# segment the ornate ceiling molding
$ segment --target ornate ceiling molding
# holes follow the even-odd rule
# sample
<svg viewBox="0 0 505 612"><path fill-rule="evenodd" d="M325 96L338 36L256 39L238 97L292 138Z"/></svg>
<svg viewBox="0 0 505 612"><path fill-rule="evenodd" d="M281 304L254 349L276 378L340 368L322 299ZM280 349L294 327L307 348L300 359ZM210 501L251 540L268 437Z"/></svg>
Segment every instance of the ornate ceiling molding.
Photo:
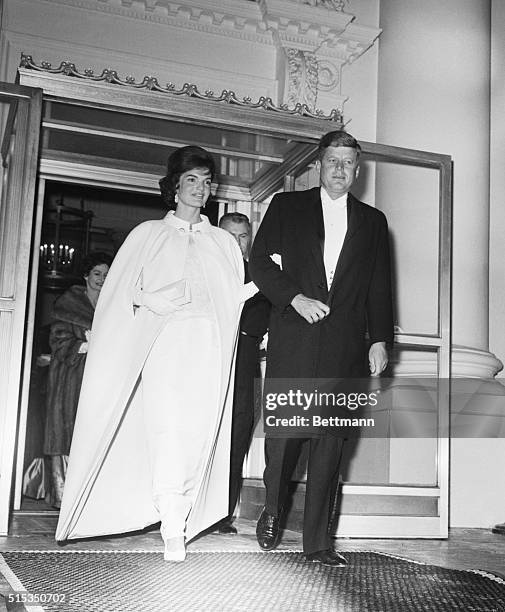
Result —
<svg viewBox="0 0 505 612"><path fill-rule="evenodd" d="M331 9L342 12L344 10L347 0L295 0L302 4L307 4L311 6L317 6Z"/></svg>
<svg viewBox="0 0 505 612"><path fill-rule="evenodd" d="M239 98L232 90L222 90L221 94L217 95L212 91L208 90L202 93L195 84L186 83L179 89L171 82L162 87L156 77L147 75L138 83L131 75L122 79L114 69L106 68L98 76L90 68L81 73L71 61L62 61L59 66L55 68L48 62L43 62L39 65L35 63L30 55L21 54L20 68L55 74L97 82L109 83L113 85L177 96L185 96L218 103L223 103L253 109L262 109L288 115L297 115L331 121L336 123L336 128L343 127L343 117L340 109L334 109L327 115L324 111L308 107L307 104L297 103L292 106L286 104L276 105L271 98L262 96L254 103L250 97Z"/></svg>
<svg viewBox="0 0 505 612"><path fill-rule="evenodd" d="M284 87L285 97L283 101L291 106L296 103L306 107L315 113L318 91L337 91L340 114L346 97L340 95L339 87L342 67L353 62L370 48L380 34L380 29L356 24L354 15L343 11L348 0L259 0L247 2L242 0L37 0L41 2L78 8L166 25L173 28L189 30L266 45L274 45L286 58L285 64Z"/></svg>
<svg viewBox="0 0 505 612"><path fill-rule="evenodd" d="M372 28L351 23L346 29L335 41L326 41L319 51L320 55L334 58L339 60L343 63L351 64L371 47L379 36L382 30L378 28Z"/></svg>
<svg viewBox="0 0 505 612"><path fill-rule="evenodd" d="M279 46L285 48L297 48L303 51L310 51L320 56L337 59L340 63L351 63L371 46L381 33L381 29L353 24L356 18L351 14L329 8L320 4L307 4L301 0L258 0L267 28L272 31L275 43ZM315 3L320 0L310 0Z"/></svg>
<svg viewBox="0 0 505 612"><path fill-rule="evenodd" d="M254 2L239 0L38 0L41 2L77 8L185 29L266 44L315 52L347 62L352 61L371 46L380 33L380 29L354 25L354 15L342 11L345 0L258 0Z"/></svg>
<svg viewBox="0 0 505 612"><path fill-rule="evenodd" d="M262 19L258 6L254 3L239 2L235 0L184 0L180 2L174 2L170 0L38 0L42 2L72 7L154 23L163 24L168 26L241 39L264 44L273 44L272 36Z"/></svg>
<svg viewBox="0 0 505 612"><path fill-rule="evenodd" d="M258 0L265 24L272 33L275 44L286 54L284 101L291 103L297 101L315 107L317 103L317 92L337 90L338 104L341 111L346 98L339 91L341 73L343 65L350 64L370 48L381 33L381 29L356 25L354 15L343 12L345 0Z"/></svg>
<svg viewBox="0 0 505 612"><path fill-rule="evenodd" d="M355 18L351 15L298 3L296 0L258 0L264 21L268 29L272 31L276 43L284 47L294 47L296 42L299 49L313 51L321 45L323 41L327 39L332 40L339 36Z"/></svg>

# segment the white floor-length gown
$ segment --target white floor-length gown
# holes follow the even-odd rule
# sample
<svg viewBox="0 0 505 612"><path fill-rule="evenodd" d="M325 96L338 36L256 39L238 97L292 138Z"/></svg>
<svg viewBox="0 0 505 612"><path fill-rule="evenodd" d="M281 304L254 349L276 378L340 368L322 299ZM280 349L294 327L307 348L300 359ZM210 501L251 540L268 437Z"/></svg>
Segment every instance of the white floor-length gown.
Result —
<svg viewBox="0 0 505 612"><path fill-rule="evenodd" d="M218 394L219 365L215 360L219 350L217 323L198 252L197 243L201 236L198 223L192 225L173 216L171 223L188 233L188 244L183 275L189 285L190 301L174 313L154 343L142 371L142 387L143 407L153 482L153 501L160 515L164 539L184 535L186 520L196 498L214 436L215 426L221 411Z"/></svg>
<svg viewBox="0 0 505 612"><path fill-rule="evenodd" d="M202 214L202 222L191 226L170 213L162 220L144 222L132 231L115 257L97 304L70 454L68 472L56 535L57 540L96 536L137 530L161 520L170 531L168 537L183 535L185 523L187 541L227 515L234 354L242 303L256 291L252 284L245 285L242 255L234 238L228 232L213 226ZM135 294L140 278L146 291L156 291L186 278L190 286L190 303L163 318L144 307L135 308Z"/></svg>

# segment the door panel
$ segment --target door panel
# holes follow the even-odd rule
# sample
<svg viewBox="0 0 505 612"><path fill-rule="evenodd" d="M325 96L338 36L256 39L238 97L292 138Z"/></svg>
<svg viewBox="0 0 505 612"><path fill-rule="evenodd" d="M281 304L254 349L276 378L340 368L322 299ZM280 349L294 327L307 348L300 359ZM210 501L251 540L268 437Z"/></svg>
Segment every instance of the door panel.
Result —
<svg viewBox="0 0 505 612"><path fill-rule="evenodd" d="M5 83L0 83L1 150L2 174L0 201L0 449L0 534L7 534L8 528L17 423L18 423L19 394L22 365L25 316L33 218L33 206L37 173L39 139L42 102L42 90Z"/></svg>

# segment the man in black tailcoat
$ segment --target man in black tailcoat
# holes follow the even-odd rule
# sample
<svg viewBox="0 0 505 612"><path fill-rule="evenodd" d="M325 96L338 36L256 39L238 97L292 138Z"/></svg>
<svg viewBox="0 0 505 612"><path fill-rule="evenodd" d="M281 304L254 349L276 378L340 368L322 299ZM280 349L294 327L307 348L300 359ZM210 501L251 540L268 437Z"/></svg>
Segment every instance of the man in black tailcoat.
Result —
<svg viewBox="0 0 505 612"><path fill-rule="evenodd" d="M254 423L254 411L255 403L254 380L260 376L259 365L259 349L261 341L267 330L270 311L270 302L259 292L245 302L241 316L235 368L235 379L232 420L232 431L230 465L229 515L216 525L220 534L236 534L237 530L233 523L233 516L241 489L243 464L250 444ZM244 259L245 283L250 281L247 261L251 238L251 229L248 217L241 213L224 213L219 222L219 226L234 236L241 250Z"/></svg>
<svg viewBox="0 0 505 612"><path fill-rule="evenodd" d="M359 172L360 146L352 136L341 130L325 134L319 142L316 166L319 170L321 187L305 191L277 194L272 200L252 246L248 269L252 279L272 304L269 331L266 378L343 379L379 375L387 365L386 343L393 340L393 326L387 219L382 212L357 200L349 192ZM329 527L338 480L343 440L333 431L322 429L314 437L282 437L266 436L265 443L266 468L264 474L266 501L257 526L257 538L261 549L274 549L279 540L279 518L286 498L288 484L304 441L309 445L303 531L303 548L307 560L335 567L346 565L346 560L332 549Z"/></svg>

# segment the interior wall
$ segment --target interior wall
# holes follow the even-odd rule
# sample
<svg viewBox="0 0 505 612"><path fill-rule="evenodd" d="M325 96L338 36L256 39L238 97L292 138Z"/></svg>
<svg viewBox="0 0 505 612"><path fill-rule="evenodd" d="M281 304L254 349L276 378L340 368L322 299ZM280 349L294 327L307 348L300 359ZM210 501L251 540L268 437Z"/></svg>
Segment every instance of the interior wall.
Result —
<svg viewBox="0 0 505 612"><path fill-rule="evenodd" d="M487 270L489 171L490 2L467 0L430 0L420 3L416 0L381 0L381 26L384 30L380 42L378 124L377 137L379 142L452 155L454 164L453 253L453 343L488 350L488 285ZM400 185L405 206L418 191L418 186Z"/></svg>
<svg viewBox="0 0 505 612"><path fill-rule="evenodd" d="M478 2L470 0L430 0L420 3L416 0L381 0L381 26L384 30L379 46L379 81L377 138L380 142L450 154L454 160L453 273L453 344L480 349L474 357L494 349L500 358L504 356L500 333L491 341L488 334L489 314L488 291L491 296L492 326L503 326L501 308L503 301L503 201L505 194L503 174L503 31L505 23L503 3L495 2L491 13L491 0ZM505 440L476 438L451 440L450 525L456 527L488 527L504 520L503 492L505 488L503 469ZM399 187L405 207L418 197L419 184L404 184ZM406 214L404 227L395 228L399 232L408 231L412 220ZM425 302L416 298L421 318ZM490 141L490 109L493 130ZM490 161L492 191L490 208ZM490 220L491 224L491 251L489 247ZM495 104L490 105L490 90ZM495 78L491 80L491 64ZM453 370L459 365L453 361Z"/></svg>
<svg viewBox="0 0 505 612"><path fill-rule="evenodd" d="M505 363L505 328L504 321L505 287L505 258L504 254L505 234L505 127L505 36L505 3L501 0L492 0L491 77L491 127L490 158L490 231L489 254L489 287L490 299L489 322L489 349ZM502 369L498 376L505 377L505 370Z"/></svg>

